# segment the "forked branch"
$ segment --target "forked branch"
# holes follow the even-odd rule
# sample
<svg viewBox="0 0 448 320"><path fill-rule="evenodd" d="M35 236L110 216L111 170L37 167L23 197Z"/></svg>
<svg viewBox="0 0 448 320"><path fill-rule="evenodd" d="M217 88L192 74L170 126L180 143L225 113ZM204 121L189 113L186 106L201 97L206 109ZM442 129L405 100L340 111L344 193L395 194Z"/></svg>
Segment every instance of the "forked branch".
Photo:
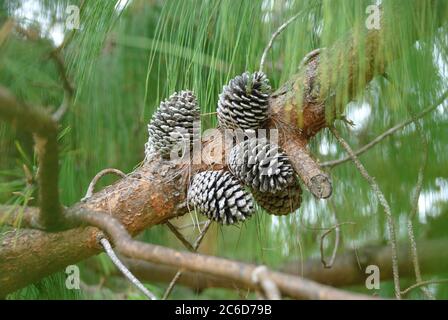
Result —
<svg viewBox="0 0 448 320"><path fill-rule="evenodd" d="M392 264L394 284L395 294L396 298L399 299L401 298L399 275L398 254L397 242L396 238L395 229L395 225L390 207L384 195L373 177L371 177L365 168L359 160L351 148L345 140L341 137L339 133L334 127L330 127L331 131L337 140L350 156L352 160L356 167L363 177L367 180L378 199L385 212L387 220L389 235L389 242L391 247L392 255Z"/></svg>

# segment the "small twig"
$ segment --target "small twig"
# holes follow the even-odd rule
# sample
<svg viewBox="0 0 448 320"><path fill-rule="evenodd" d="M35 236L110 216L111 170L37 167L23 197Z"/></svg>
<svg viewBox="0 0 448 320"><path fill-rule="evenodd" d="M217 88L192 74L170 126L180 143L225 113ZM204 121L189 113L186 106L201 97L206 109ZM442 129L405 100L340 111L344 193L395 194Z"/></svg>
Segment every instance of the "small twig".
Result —
<svg viewBox="0 0 448 320"><path fill-rule="evenodd" d="M201 116L204 116L215 115L218 113L216 112L210 112L206 113L201 113L200 117Z"/></svg>
<svg viewBox="0 0 448 320"><path fill-rule="evenodd" d="M425 171L427 166L428 154L428 142L425 136L421 125L413 111L408 104L407 109L411 116L412 122L416 125L416 130L420 138L423 151L421 163L419 168L415 190L411 200L411 210L408 217L407 225L408 237L410 242L411 256L417 284L423 282L420 269L417 246L415 238L413 221L418 211L418 203L422 189ZM435 299L431 292L425 287L421 287L422 292L429 299ZM402 88L397 86L396 84L388 79L401 95L405 94Z"/></svg>
<svg viewBox="0 0 448 320"><path fill-rule="evenodd" d="M340 226L347 224L355 225L355 223L353 222L345 222L341 223L338 223L331 227L321 235L320 247L321 261L325 269L326 268L330 268L333 266L336 256L339 245L340 239ZM333 251L329 262L327 263L325 259L324 250L324 242L325 238L334 230L335 230L335 237L336 235Z"/></svg>
<svg viewBox="0 0 448 320"><path fill-rule="evenodd" d="M401 292L402 295L406 295L411 291L414 289L425 286L433 284L437 284L446 283L448 282L448 279L441 279L439 280L431 280L419 282L409 287Z"/></svg>
<svg viewBox="0 0 448 320"><path fill-rule="evenodd" d="M194 249L190 242L186 239L185 238L171 222L167 221L166 224L170 230L182 243L189 251L194 252Z"/></svg>
<svg viewBox="0 0 448 320"><path fill-rule="evenodd" d="M194 244L192 246L189 242L188 245L193 249L189 251L195 252L197 251L202 241L212 222L212 220L208 220L205 225L203 229L196 240ZM174 287L181 276L184 270L180 268L177 272L171 281L164 294L162 299L165 300L168 298L174 288Z"/></svg>
<svg viewBox="0 0 448 320"><path fill-rule="evenodd" d="M268 43L263 52L261 57L259 71L262 72L264 67L265 61L268 53L273 44L275 39L287 28L287 26L300 16L303 12L300 12L293 16L280 26L272 35Z"/></svg>
<svg viewBox="0 0 448 320"><path fill-rule="evenodd" d="M396 298L399 299L401 298L400 284L399 279L398 256L397 249L397 244L395 232L395 226L393 218L390 207L384 195L380 189L374 177L370 176L369 174L346 141L342 138L337 130L332 126L330 126L330 130L338 141L347 152L350 156L357 169L370 185L372 189L376 195L380 203L383 208L386 215L388 227L389 235L389 240L391 248L392 256L392 265L395 293Z"/></svg>
<svg viewBox="0 0 448 320"><path fill-rule="evenodd" d="M410 243L411 251L411 255L415 272L416 282L419 283L423 282L420 269L417 246L415 238L413 222L414 218L418 211L418 203L420 196L423 184L425 170L427 165L428 153L428 143L423 131L421 125L415 117L416 116L412 115L416 128L421 140L421 144L423 149L422 156L421 164L419 168L418 174L417 181L411 204L411 211L408 218L408 235ZM430 299L435 299L431 292L425 287L421 287L422 292ZM410 108L407 109L412 113Z"/></svg>
<svg viewBox="0 0 448 320"><path fill-rule="evenodd" d="M55 63L62 81L64 91L64 95L63 100L61 104L57 110L53 113L52 117L55 121L59 122L65 114L72 104L74 99L75 89L72 83L69 79L68 73L63 60L61 53L61 47L58 47L50 52L50 56Z"/></svg>
<svg viewBox="0 0 448 320"><path fill-rule="evenodd" d="M307 65L309 61L318 55L324 50L325 50L325 46L324 48L317 48L311 51L304 56L301 61L299 65L298 70L302 69L305 65Z"/></svg>
<svg viewBox="0 0 448 320"><path fill-rule="evenodd" d="M362 154L383 140L397 131L401 129L414 122L415 117L416 120L422 118L434 110L444 102L448 97L448 91L445 91L442 95L436 102L434 105L428 107L414 117L407 120L387 130L383 133L353 153L357 156ZM321 167L333 167L351 160L351 157L348 156L342 159L327 161L320 164Z"/></svg>
<svg viewBox="0 0 448 320"><path fill-rule="evenodd" d="M52 115L52 119L57 122L59 122L69 108L72 103L75 92L75 88L69 79L68 73L63 60L61 52L63 47L71 41L74 32L73 30L69 37L65 38L61 45L52 49L49 54L49 57L53 60L55 64L62 81L62 86L64 91L64 95L63 100L59 107ZM40 39L39 35L36 35L29 32L29 30L22 28L18 23L15 27L18 32L26 37L29 41L36 41ZM82 2L81 7L84 6Z"/></svg>
<svg viewBox="0 0 448 320"><path fill-rule="evenodd" d="M254 269L252 276L252 280L254 284L259 284L264 291L260 294L260 298L262 298L264 293L267 299L272 300L281 300L281 295L279 290L275 283L269 277L267 274L267 266L261 265Z"/></svg>
<svg viewBox="0 0 448 320"><path fill-rule="evenodd" d="M108 174L114 174L121 177L122 178L126 177L126 174L119 170L114 168L106 168L108 169L104 169L97 173L90 183L88 187L88 189L85 195L80 201L84 202L92 196L94 192L95 187L99 180L104 176Z"/></svg>
<svg viewBox="0 0 448 320"><path fill-rule="evenodd" d="M177 227L178 230L180 230L196 227L199 225L200 226L207 224L208 220L206 221L202 221L198 223L188 223Z"/></svg>
<svg viewBox="0 0 448 320"><path fill-rule="evenodd" d="M99 241L102 246L109 257L115 265L128 280L136 287L141 291L151 300L157 300L156 296L152 293L134 276L118 258L113 250L111 245L107 239L103 237Z"/></svg>

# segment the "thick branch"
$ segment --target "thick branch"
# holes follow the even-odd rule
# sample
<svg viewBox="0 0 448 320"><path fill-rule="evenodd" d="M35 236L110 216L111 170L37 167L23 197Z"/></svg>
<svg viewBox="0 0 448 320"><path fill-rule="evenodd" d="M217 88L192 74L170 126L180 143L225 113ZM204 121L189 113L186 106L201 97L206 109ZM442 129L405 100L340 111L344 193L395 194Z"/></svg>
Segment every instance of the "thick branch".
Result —
<svg viewBox="0 0 448 320"><path fill-rule="evenodd" d="M380 268L380 280L387 281L392 279L391 253L390 247L377 245L348 250L337 255L331 268L325 268L319 258L310 259L302 263L298 261L291 261L280 267L280 271L293 275L297 275L330 286L339 287L359 285L363 286L367 277L365 270L368 265L376 265ZM422 273L428 275L446 272L448 265L448 254L445 249L448 245L448 239L438 239L434 240L424 240L417 243L420 250L419 260L422 267ZM176 272L176 268L164 266L136 259L122 258L123 262L139 279L153 283L156 282L165 283L169 282ZM248 290L248 286L241 286L236 282L195 272L184 272L182 277L178 280L179 284L198 290L210 288L222 288ZM399 246L399 269L401 278L410 278L414 277L413 263L408 250L409 244L403 243Z"/></svg>
<svg viewBox="0 0 448 320"><path fill-rule="evenodd" d="M291 139L291 135L282 135L285 139L282 143L283 148L288 155L293 166L302 181L314 196L324 199L330 197L332 192L332 184L329 177L320 167L317 161L312 158L307 148L304 140L295 138Z"/></svg>
<svg viewBox="0 0 448 320"><path fill-rule="evenodd" d="M253 279L254 273L259 266L233 261L227 259L186 252L181 252L161 246L146 243L133 240L122 225L114 218L106 214L80 210L82 211L71 212L68 217L76 222L85 222L98 227L107 232L112 239L117 249L123 254L129 257L141 259L147 261L204 273L214 276L226 278L251 287L257 286ZM278 272L270 271L266 269L264 273L279 289L282 293L293 298L302 299L371 299L367 296L346 292L312 282L299 277L294 277Z"/></svg>

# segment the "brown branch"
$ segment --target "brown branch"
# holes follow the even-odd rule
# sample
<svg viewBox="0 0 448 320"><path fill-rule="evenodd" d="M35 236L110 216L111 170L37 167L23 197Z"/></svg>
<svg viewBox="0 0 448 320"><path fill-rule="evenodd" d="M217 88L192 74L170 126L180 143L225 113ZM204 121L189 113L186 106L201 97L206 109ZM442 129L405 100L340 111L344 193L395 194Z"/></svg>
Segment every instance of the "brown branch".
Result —
<svg viewBox="0 0 448 320"><path fill-rule="evenodd" d="M378 245L369 245L361 248L347 250L337 255L332 268L324 268L321 263L320 258L315 258L308 260L303 263L299 261L291 261L284 265L280 270L289 274L302 275L307 278L325 284L337 287L351 286L356 285L364 285L367 276L365 272L366 267L370 265L377 265L380 269L380 279L386 281L393 278L393 272L391 256L392 252L390 246ZM428 275L442 273L446 271L448 267L448 252L444 249L448 243L448 239L442 238L443 239L424 240L417 242L420 254L419 258L422 274ZM409 243L400 243L398 252L398 256L400 277L414 278L413 261L409 254Z"/></svg>
<svg viewBox="0 0 448 320"><path fill-rule="evenodd" d="M285 134L287 135L282 135L281 142L283 149L288 155L292 165L304 184L315 197L325 199L331 196L332 192L332 184L328 175L324 172L322 170L317 161L311 157L306 147L305 141L299 138L291 138L292 134Z"/></svg>
<svg viewBox="0 0 448 320"><path fill-rule="evenodd" d="M394 278L395 295L397 299L401 299L400 289L397 245L395 230L395 225L391 211L390 207L384 195L373 177L371 177L365 168L354 153L353 151L346 141L341 137L339 133L334 127L330 127L331 131L335 137L351 157L353 162L358 170L365 179L369 183L371 187L378 199L385 212L388 224L389 238L389 243L391 247L392 255L392 265Z"/></svg>
<svg viewBox="0 0 448 320"><path fill-rule="evenodd" d="M0 86L0 117L7 121L19 129L30 132L34 134L35 146L39 162L38 176L39 190L39 204L41 209L41 213L38 220L41 226L49 230L55 230L61 227L63 220L61 213L61 207L59 199L58 184L58 152L57 133L58 129L57 125L44 109L32 107L20 102L6 89Z"/></svg>
<svg viewBox="0 0 448 320"><path fill-rule="evenodd" d="M363 286L367 276L364 269L369 265L377 265L380 270L380 277L383 282L392 279L391 250L389 246L377 245L369 245L355 249L347 249L337 255L331 269L323 268L320 258L314 258L304 261L291 261L279 267L279 271L298 276L324 284L337 287L343 287L359 285ZM448 244L448 239L438 239L434 240L423 240L417 243L421 253L419 257L422 273L428 275L436 274L445 272L448 267L448 254L445 249ZM122 260L126 265L139 279L150 282L169 283L176 272L176 268L164 266L136 259L122 257ZM185 271L177 283L196 290L203 290L209 288L216 288L239 289L246 292L249 287L230 280L201 273ZM414 277L413 263L408 251L409 243L401 243L398 251L400 276L405 279Z"/></svg>
<svg viewBox="0 0 448 320"><path fill-rule="evenodd" d="M339 245L340 239L340 226L347 224L351 224L353 225L356 223L350 222L344 222L342 223L338 223L335 225L329 228L321 235L320 247L321 261L324 268L330 268L333 266L336 256ZM332 254L329 262L327 263L325 259L324 250L324 240L334 229L335 231L335 242Z"/></svg>
<svg viewBox="0 0 448 320"><path fill-rule="evenodd" d="M119 252L129 257L138 258L147 261L204 273L233 280L253 287L252 275L256 268L256 266L216 257L208 256L187 252L181 252L164 247L141 242L133 240L122 224L114 218L106 214L84 210L72 211L67 213L69 220L75 223L87 223L103 230L110 236ZM283 294L299 299L314 299L319 298L328 299L370 299L370 297L359 294L350 293L329 287L324 286L298 277L292 277L278 272L266 271L266 275L276 284Z"/></svg>

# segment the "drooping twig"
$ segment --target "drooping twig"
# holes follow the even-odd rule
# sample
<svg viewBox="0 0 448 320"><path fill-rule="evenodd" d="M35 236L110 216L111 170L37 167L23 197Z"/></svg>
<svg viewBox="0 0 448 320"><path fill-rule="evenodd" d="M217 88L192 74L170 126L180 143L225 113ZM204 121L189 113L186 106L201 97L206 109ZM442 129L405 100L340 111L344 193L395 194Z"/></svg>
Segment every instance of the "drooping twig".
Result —
<svg viewBox="0 0 448 320"><path fill-rule="evenodd" d="M51 51L50 56L53 60L57 68L62 81L64 91L64 95L63 100L58 109L52 114L52 118L56 121L59 122L65 114L70 107L73 102L75 91L75 89L72 83L69 79L68 73L64 63L63 59L59 50L56 49Z"/></svg>
<svg viewBox="0 0 448 320"><path fill-rule="evenodd" d="M356 223L352 222L344 222L342 223L338 223L331 227L326 230L321 236L320 247L321 261L324 268L330 268L333 266L336 256L339 245L340 239L340 226L347 224L351 224L353 225ZM324 252L324 242L325 238L334 230L335 230L335 242L332 254L329 262L326 262Z"/></svg>
<svg viewBox="0 0 448 320"><path fill-rule="evenodd" d="M103 237L99 241L102 246L109 257L115 265L128 280L144 294L151 300L157 300L156 296L151 292L132 274L120 260L116 255L113 250L111 245L107 239Z"/></svg>
<svg viewBox="0 0 448 320"><path fill-rule="evenodd" d="M59 199L58 182L58 170L59 166L58 161L58 149L57 136L58 128L56 122L50 117L46 111L38 107L30 106L18 101L7 89L0 86L0 117L14 125L20 129L33 133L39 165L38 172L39 196L39 203L41 210L39 222L42 227L53 231L62 226L63 219L61 207Z"/></svg>
<svg viewBox="0 0 448 320"><path fill-rule="evenodd" d="M293 16L281 25L272 35L268 43L263 52L260 60L260 64L259 71L262 72L264 67L265 62L267 55L275 40L287 27L287 26L300 16L301 12L300 12Z"/></svg>
<svg viewBox="0 0 448 320"><path fill-rule="evenodd" d="M408 217L408 221L407 225L409 241L410 241L411 253L415 274L417 284L418 283L422 283L423 281L421 274L417 247L415 238L413 221L418 211L418 203L420 196L423 184L424 175L427 164L428 154L428 143L420 123L418 121L413 114L414 122L418 133L420 137L423 151L422 152L422 158L418 173L417 181L411 204L411 210ZM426 287L422 286L421 289L424 294L430 299L434 299L434 297L430 291ZM409 112L413 112L408 108Z"/></svg>
<svg viewBox="0 0 448 320"><path fill-rule="evenodd" d="M405 121L387 130L377 137L353 153L357 156L362 154L389 136L390 136L399 130L414 122L412 117ZM416 120L422 118L428 114L433 111L445 101L448 97L448 91L445 91L437 101L433 105L426 108L414 117ZM336 160L327 161L320 164L321 167L333 167L351 160L349 156L344 158Z"/></svg>
<svg viewBox="0 0 448 320"><path fill-rule="evenodd" d="M122 178L126 177L126 174L119 170L114 168L106 168L108 169L104 169L97 173L90 183L88 187L87 191L85 195L81 200L83 202L90 198L93 195L95 187L99 180L104 176L108 174L114 174Z"/></svg>
<svg viewBox="0 0 448 320"><path fill-rule="evenodd" d="M190 251L193 252L194 250L194 249L190 242L187 240L185 238L171 222L167 221L166 224L170 230L176 237L176 238L180 240L185 247Z"/></svg>
<svg viewBox="0 0 448 320"><path fill-rule="evenodd" d="M191 245L188 241L189 247L187 246L191 252L197 252L198 249L202 241L212 222L212 220L208 220L205 225L203 229L193 245ZM165 300L168 298L174 288L175 285L181 276L182 276L183 271L182 269L177 271L177 272L170 283L165 292L162 299Z"/></svg>
<svg viewBox="0 0 448 320"><path fill-rule="evenodd" d="M267 55L275 40L286 28L307 10L312 8L316 6L317 5L310 5L309 7L296 14L290 18L285 22L272 34L270 39L262 54L260 61L260 64L259 71L263 71L264 66Z"/></svg>
<svg viewBox="0 0 448 320"><path fill-rule="evenodd" d="M370 176L369 174L346 141L342 138L337 130L332 126L330 126L330 130L341 145L346 151L350 156L352 160L356 167L363 177L367 180L378 199L385 212L387 220L389 235L389 242L391 247L392 255L392 264L394 284L395 294L396 298L399 299L401 298L400 284L399 279L399 274L397 244L395 230L395 225L390 207L384 195L380 189L374 177Z"/></svg>
<svg viewBox="0 0 448 320"><path fill-rule="evenodd" d="M402 295L406 295L411 291L417 288L422 288L420 287L427 286L432 284L436 284L447 283L448 281L448 279L441 279L439 280L431 280L419 282L413 285L402 291Z"/></svg>

